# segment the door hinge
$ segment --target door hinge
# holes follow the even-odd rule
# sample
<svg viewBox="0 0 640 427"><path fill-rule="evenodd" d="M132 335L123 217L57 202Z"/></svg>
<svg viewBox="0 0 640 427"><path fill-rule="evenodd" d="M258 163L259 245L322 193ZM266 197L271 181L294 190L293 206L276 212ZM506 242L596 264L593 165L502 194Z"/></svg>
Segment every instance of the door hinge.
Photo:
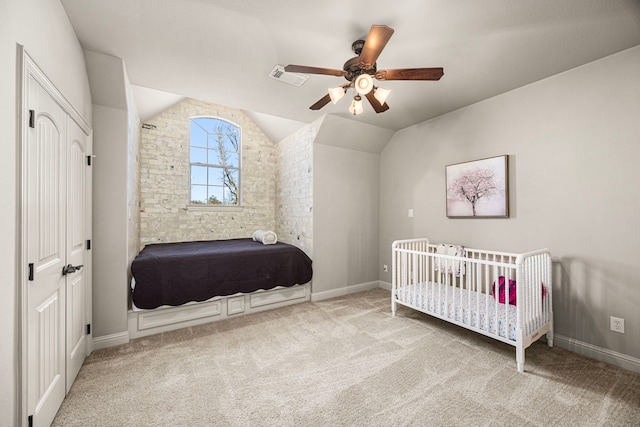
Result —
<svg viewBox="0 0 640 427"><path fill-rule="evenodd" d="M29 263L28 266L29 273L28 274L28 279L29 281L33 281L34 279L34 265L33 263Z"/></svg>
<svg viewBox="0 0 640 427"><path fill-rule="evenodd" d="M87 240L86 241L86 249L89 250L91 249L91 240L89 239Z"/></svg>
<svg viewBox="0 0 640 427"><path fill-rule="evenodd" d="M30 109L29 112L29 127L31 128L35 128L35 111Z"/></svg>
<svg viewBox="0 0 640 427"><path fill-rule="evenodd" d="M86 334L89 335L91 334L91 324L87 324L86 327Z"/></svg>
<svg viewBox="0 0 640 427"><path fill-rule="evenodd" d="M87 157L87 165L90 166L92 165L92 157L93 156L89 155Z"/></svg>
<svg viewBox="0 0 640 427"><path fill-rule="evenodd" d="M28 427L33 427L33 415L29 415L28 418Z"/></svg>

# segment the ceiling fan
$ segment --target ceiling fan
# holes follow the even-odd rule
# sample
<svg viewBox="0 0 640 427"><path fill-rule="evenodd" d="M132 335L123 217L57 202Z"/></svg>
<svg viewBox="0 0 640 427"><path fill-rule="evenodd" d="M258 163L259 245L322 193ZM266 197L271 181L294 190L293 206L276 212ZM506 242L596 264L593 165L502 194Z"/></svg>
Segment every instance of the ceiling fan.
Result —
<svg viewBox="0 0 640 427"><path fill-rule="evenodd" d="M334 88L329 89L329 93L310 106L310 110L319 110L331 101L335 103L344 96L349 88L354 88L356 93L349 110L354 115L363 113L362 94L366 97L377 114L390 109L385 100L391 91L374 85L373 78L380 81L391 80L439 80L444 74L442 67L430 68L412 68L377 70L376 62L380 54L395 31L386 25L372 25L365 41L360 39L353 42L352 49L357 56L350 59L343 65L343 70L299 65L288 65L284 68L286 72L291 72L337 76L344 77L349 82Z"/></svg>

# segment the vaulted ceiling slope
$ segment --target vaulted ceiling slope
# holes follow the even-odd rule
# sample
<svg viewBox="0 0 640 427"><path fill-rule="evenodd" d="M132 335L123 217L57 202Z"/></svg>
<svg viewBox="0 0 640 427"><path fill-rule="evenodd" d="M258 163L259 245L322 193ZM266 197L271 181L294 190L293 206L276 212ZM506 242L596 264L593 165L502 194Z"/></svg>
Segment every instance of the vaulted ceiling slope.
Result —
<svg viewBox="0 0 640 427"><path fill-rule="evenodd" d="M366 2L291 0L111 0L107 1L61 0L84 49L115 56L124 60L131 83L142 88L137 94L139 104L145 104L144 96L158 91L240 108L264 117L273 116L296 122L310 123L327 113L393 130L401 129L640 44L640 0L518 0L423 0L370 0ZM396 30L378 60L378 68L444 67L444 75L440 81L387 81L383 86L393 91L387 100L391 110L377 114L366 104L364 114L353 117L348 113L349 97L318 112L307 108L325 94L327 89L346 82L342 77L313 75L299 88L267 77L275 65L300 64L341 69L344 62L353 56L351 42L366 36L371 24L385 24Z"/></svg>

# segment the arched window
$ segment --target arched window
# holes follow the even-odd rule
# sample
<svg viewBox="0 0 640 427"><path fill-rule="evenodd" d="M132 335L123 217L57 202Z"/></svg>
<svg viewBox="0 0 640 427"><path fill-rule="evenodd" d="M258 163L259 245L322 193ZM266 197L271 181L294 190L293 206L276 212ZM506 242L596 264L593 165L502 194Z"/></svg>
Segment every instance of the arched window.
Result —
<svg viewBox="0 0 640 427"><path fill-rule="evenodd" d="M238 206L240 202L240 169L241 131L240 127L223 119L208 117L198 117L190 119L190 204L195 205L225 205Z"/></svg>

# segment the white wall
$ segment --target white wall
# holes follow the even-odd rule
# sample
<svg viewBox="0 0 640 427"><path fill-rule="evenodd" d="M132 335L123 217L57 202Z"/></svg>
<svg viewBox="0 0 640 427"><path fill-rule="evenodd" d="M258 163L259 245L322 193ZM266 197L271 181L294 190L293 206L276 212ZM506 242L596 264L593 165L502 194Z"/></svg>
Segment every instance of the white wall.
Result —
<svg viewBox="0 0 640 427"><path fill-rule="evenodd" d="M126 129L128 117L128 111L94 104L94 152L96 157L93 163L93 185L94 189L93 208L93 326L92 331L94 340L100 340L107 336L121 335L127 333L127 285L128 281L127 206L127 138ZM125 336L124 341L129 341Z"/></svg>
<svg viewBox="0 0 640 427"><path fill-rule="evenodd" d="M548 246L554 259L554 302L555 332L562 338L559 344L609 361L608 356L622 354L640 361L640 287L637 282L640 275L638 227L640 223L640 201L638 197L640 146L640 46L397 132L381 155L381 224L380 257L382 263L390 263L391 242L399 238L427 237L433 242L459 243L470 247L520 252ZM446 219L444 165L504 154L510 155L510 219ZM623 335L609 331L610 315L625 318L627 333ZM408 208L414 208L415 218L407 218ZM390 282L390 274L382 274L381 279ZM596 346L595 353L589 353L589 346Z"/></svg>
<svg viewBox="0 0 640 427"><path fill-rule="evenodd" d="M16 106L18 94L17 77L17 44L21 44L86 121L91 123L91 98L82 51L60 1L38 0L0 0L0 101L0 127L2 131L0 165L0 188L4 201L0 206L0 267L4 273L4 279L0 285L2 296L0 300L0 375L0 426L14 426L20 424L17 406L18 362L20 358L18 348L20 341L18 311L18 274L16 270L18 234L18 170L17 113Z"/></svg>
<svg viewBox="0 0 640 427"><path fill-rule="evenodd" d="M379 237L379 155L335 146L316 143L313 147L313 249L314 275L312 289L315 298L330 297L345 293L344 289L373 282L377 288L379 257L378 251Z"/></svg>
<svg viewBox="0 0 640 427"><path fill-rule="evenodd" d="M92 332L96 348L128 342L127 316L128 302L129 264L137 252L138 239L139 165L138 155L139 147L140 125L124 63L120 58L89 51L84 51L93 98L94 159L93 164L93 324Z"/></svg>

